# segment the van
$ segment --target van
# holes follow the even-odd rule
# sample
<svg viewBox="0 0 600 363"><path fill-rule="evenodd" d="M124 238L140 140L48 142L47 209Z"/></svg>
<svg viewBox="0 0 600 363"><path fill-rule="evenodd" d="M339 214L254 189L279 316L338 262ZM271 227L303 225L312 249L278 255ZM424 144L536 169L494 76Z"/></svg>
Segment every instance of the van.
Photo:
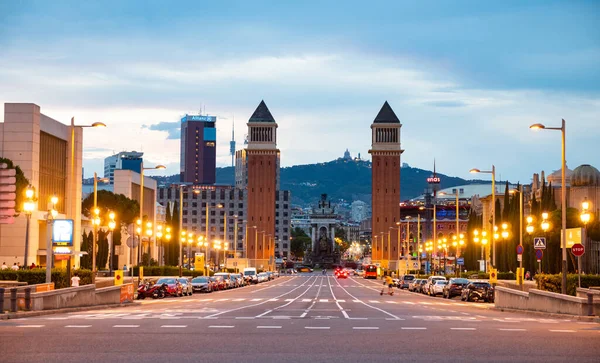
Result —
<svg viewBox="0 0 600 363"><path fill-rule="evenodd" d="M257 269L253 267L247 267L249 268L244 268L243 273L244 279L245 279L247 283L258 283L258 278Z"/></svg>

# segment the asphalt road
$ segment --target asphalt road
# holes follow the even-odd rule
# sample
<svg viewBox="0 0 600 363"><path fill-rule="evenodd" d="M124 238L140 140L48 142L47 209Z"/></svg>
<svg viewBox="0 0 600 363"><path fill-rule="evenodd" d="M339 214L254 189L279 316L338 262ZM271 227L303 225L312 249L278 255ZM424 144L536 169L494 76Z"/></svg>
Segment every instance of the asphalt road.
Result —
<svg viewBox="0 0 600 363"><path fill-rule="evenodd" d="M457 298L449 300L396 290L394 296L379 295L383 282L358 278L340 279L315 273L281 277L268 283L226 291L160 300L145 300L135 306L105 310L96 310L23 319L0 321L0 362L140 362L149 361L182 362L291 362L440 361L592 362L600 362L600 324L489 310L491 305L483 303L464 303Z"/></svg>

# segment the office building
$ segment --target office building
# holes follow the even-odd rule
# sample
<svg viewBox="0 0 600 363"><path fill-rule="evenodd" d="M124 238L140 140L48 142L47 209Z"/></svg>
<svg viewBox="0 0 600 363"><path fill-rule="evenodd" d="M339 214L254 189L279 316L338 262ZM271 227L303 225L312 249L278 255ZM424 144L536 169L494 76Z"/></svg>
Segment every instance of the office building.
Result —
<svg viewBox="0 0 600 363"><path fill-rule="evenodd" d="M216 179L216 116L200 115L186 115L181 120L181 143L180 166L180 181L186 183L209 185L214 184Z"/></svg>
<svg viewBox="0 0 600 363"><path fill-rule="evenodd" d="M141 173L141 170L143 158L143 153L141 152L131 151L133 152L120 152L114 155L105 158L104 163L104 178L108 178L111 185L114 184L114 170L117 169L125 170L129 170L133 171L137 173Z"/></svg>

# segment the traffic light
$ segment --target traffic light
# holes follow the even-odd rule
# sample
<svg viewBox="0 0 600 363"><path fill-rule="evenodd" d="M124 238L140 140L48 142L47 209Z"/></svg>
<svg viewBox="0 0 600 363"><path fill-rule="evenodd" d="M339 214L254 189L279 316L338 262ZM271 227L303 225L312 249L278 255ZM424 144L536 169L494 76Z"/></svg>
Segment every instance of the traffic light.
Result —
<svg viewBox="0 0 600 363"><path fill-rule="evenodd" d="M14 223L14 219L16 202L16 169L9 169L7 164L3 163L0 166L0 224L10 224Z"/></svg>

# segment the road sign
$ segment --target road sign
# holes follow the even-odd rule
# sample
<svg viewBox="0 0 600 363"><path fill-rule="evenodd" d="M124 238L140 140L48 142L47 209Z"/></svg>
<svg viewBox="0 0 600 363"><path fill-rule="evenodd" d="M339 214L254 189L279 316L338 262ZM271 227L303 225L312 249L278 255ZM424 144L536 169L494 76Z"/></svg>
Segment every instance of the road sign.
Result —
<svg viewBox="0 0 600 363"><path fill-rule="evenodd" d="M517 254L517 261L520 262L522 261L522 254Z"/></svg>
<svg viewBox="0 0 600 363"><path fill-rule="evenodd" d="M415 270L420 268L419 263L418 261L412 261L412 268L410 269Z"/></svg>
<svg viewBox="0 0 600 363"><path fill-rule="evenodd" d="M534 237L534 249L546 249L546 238L544 237Z"/></svg>
<svg viewBox="0 0 600 363"><path fill-rule="evenodd" d="M497 270L492 268L491 267L489 276L490 282L491 283L493 284L497 283Z"/></svg>
<svg viewBox="0 0 600 363"><path fill-rule="evenodd" d="M518 255L522 255L523 253L523 246L521 245L517 245L516 247L516 251Z"/></svg>
<svg viewBox="0 0 600 363"><path fill-rule="evenodd" d="M543 256L543 251L541 249L537 249L536 252L536 257L539 263L539 260L540 262Z"/></svg>
<svg viewBox="0 0 600 363"><path fill-rule="evenodd" d="M114 280L114 284L115 286L122 285L123 283L123 271L121 270L117 270L115 271Z"/></svg>
<svg viewBox="0 0 600 363"><path fill-rule="evenodd" d="M577 243L572 246L571 251L574 256L578 257L582 256L585 252L585 249L584 245Z"/></svg>
<svg viewBox="0 0 600 363"><path fill-rule="evenodd" d="M457 259L457 264L460 265L464 265L464 258L461 257Z"/></svg>

